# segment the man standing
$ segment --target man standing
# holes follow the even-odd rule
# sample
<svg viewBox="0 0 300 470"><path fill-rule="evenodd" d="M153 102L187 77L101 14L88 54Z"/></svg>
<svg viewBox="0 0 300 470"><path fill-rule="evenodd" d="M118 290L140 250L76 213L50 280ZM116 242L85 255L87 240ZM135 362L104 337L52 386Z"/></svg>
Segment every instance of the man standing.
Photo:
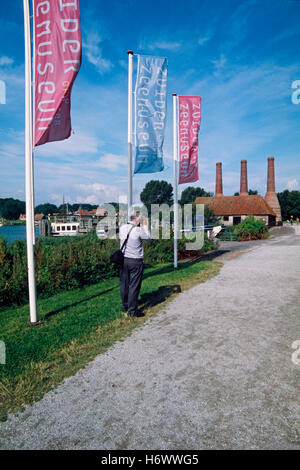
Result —
<svg viewBox="0 0 300 470"><path fill-rule="evenodd" d="M138 297L141 286L144 266L143 261L144 253L142 240L150 240L151 238L146 219L141 220L139 214L135 214L130 217L130 222L121 226L120 231L120 248L130 232L125 248L124 255L124 263L120 270L120 291L122 302L122 311L125 312L127 311L129 316L143 316L138 310Z"/></svg>

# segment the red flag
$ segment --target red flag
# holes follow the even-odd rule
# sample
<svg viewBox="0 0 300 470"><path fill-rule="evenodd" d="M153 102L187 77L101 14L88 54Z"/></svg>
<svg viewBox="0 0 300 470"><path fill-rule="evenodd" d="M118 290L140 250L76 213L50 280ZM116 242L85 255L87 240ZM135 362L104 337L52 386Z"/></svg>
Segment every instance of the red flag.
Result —
<svg viewBox="0 0 300 470"><path fill-rule="evenodd" d="M35 64L35 140L35 146L49 142L67 139L71 135L70 101L71 90L81 64L81 40L79 0L36 0L34 12Z"/></svg>
<svg viewBox="0 0 300 470"><path fill-rule="evenodd" d="M200 126L201 114L201 97L197 96L178 96L179 116L178 115L179 124L178 128L179 136L179 184L197 181L199 179L198 168L198 134Z"/></svg>

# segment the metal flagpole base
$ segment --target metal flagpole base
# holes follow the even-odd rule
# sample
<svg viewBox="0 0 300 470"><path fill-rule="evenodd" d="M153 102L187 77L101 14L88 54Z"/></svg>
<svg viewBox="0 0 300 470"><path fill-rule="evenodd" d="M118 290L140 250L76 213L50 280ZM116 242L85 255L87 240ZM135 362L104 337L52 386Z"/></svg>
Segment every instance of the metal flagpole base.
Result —
<svg viewBox="0 0 300 470"><path fill-rule="evenodd" d="M40 320L36 322L30 322L29 320L28 325L31 326L41 326L43 322Z"/></svg>

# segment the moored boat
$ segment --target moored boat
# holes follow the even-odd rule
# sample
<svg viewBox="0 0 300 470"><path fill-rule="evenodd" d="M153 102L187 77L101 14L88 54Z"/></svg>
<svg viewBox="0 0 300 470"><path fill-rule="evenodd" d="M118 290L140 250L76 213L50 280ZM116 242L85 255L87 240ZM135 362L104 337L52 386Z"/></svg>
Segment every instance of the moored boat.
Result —
<svg viewBox="0 0 300 470"><path fill-rule="evenodd" d="M75 236L79 234L79 227L80 223L76 221L73 221L69 222L66 221L62 222L52 222L51 225L51 235L54 236Z"/></svg>

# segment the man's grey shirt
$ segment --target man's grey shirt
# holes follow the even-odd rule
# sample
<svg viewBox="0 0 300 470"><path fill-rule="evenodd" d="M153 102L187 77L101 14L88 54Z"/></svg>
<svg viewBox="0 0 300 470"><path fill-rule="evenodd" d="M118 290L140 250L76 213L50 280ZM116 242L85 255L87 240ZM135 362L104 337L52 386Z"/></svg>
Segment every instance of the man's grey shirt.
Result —
<svg viewBox="0 0 300 470"><path fill-rule="evenodd" d="M135 227L131 231L129 238L126 245L125 251L123 250L124 255L126 258L143 259L144 255L144 251L143 247L142 240L150 240L151 236L149 230L147 226L143 226L139 227L132 223L128 223L121 226L119 235L120 237L120 248L125 241L130 228Z"/></svg>

